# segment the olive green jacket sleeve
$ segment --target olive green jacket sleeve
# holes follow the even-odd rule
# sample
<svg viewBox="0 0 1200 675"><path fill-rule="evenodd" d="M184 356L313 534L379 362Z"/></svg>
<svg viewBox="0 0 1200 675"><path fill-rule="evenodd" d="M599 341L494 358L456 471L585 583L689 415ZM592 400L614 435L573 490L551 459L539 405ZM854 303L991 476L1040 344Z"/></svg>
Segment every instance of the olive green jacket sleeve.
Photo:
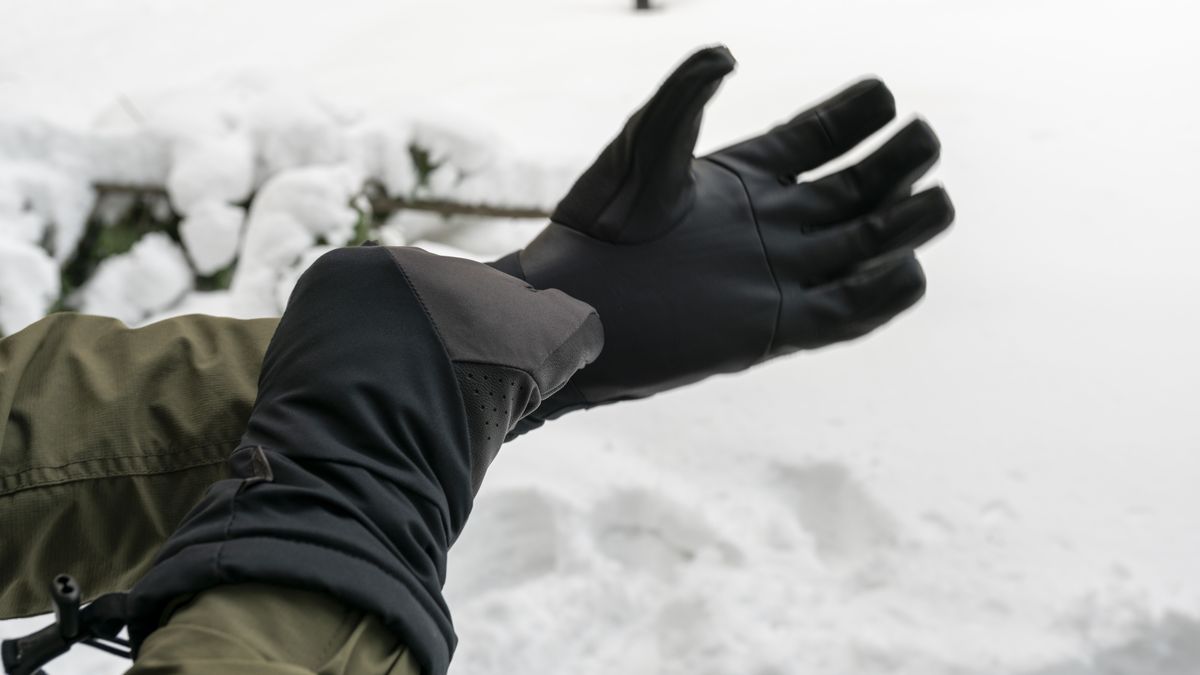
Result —
<svg viewBox="0 0 1200 675"><path fill-rule="evenodd" d="M349 675L418 675L419 669L414 656L380 618L346 604L334 596L295 588L255 583L216 586L199 593L177 607L168 622L154 631L142 646L136 662L126 675Z"/></svg>
<svg viewBox="0 0 1200 675"><path fill-rule="evenodd" d="M76 575L89 597L126 588L144 573L161 543L211 483L226 476L225 461L243 431L255 396L261 359L277 323L275 319L240 320L197 315L178 317L133 330L112 318L63 313L52 315L0 341L0 406L4 413L0 429L0 619L47 611L44 585L51 576L64 572Z"/></svg>

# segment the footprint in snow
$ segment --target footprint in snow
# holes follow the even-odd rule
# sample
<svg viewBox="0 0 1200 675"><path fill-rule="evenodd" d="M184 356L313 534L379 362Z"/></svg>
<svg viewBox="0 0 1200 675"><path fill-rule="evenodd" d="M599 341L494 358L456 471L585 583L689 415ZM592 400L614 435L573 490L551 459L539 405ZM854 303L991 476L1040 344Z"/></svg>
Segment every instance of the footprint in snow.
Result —
<svg viewBox="0 0 1200 675"><path fill-rule="evenodd" d="M469 524L452 550L449 563L447 593L463 600L493 591L507 589L554 572L559 564L565 539L563 522L569 507L541 491L526 488L508 490L486 494L475 505Z"/></svg>
<svg viewBox="0 0 1200 675"><path fill-rule="evenodd" d="M643 489L624 489L608 496L595 506L591 519L591 526L597 546L603 554L633 569L667 577L707 552L714 552L725 562L736 563L739 557L736 550L726 542L704 521L703 516L680 505L668 498Z"/></svg>
<svg viewBox="0 0 1200 675"><path fill-rule="evenodd" d="M813 541L818 558L828 567L840 569L859 567L874 560L897 544L897 528L893 518L858 482L844 466L834 463L816 463L802 466L777 465L773 481L778 493Z"/></svg>

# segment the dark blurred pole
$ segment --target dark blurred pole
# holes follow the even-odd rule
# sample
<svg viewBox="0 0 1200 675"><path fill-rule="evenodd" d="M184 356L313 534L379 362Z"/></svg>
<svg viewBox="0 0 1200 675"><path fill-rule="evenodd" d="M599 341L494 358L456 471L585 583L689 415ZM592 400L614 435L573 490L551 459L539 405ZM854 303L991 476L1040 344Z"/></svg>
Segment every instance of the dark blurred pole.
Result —
<svg viewBox="0 0 1200 675"><path fill-rule="evenodd" d="M650 0L635 0L635 10L650 10Z"/></svg>

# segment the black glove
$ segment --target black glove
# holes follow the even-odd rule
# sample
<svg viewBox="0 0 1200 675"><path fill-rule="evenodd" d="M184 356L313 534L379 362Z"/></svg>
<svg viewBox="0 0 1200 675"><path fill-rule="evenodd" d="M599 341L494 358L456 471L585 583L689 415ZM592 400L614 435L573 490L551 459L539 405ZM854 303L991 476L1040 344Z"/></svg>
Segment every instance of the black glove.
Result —
<svg viewBox="0 0 1200 675"><path fill-rule="evenodd" d="M372 611L397 633L427 674L444 675L456 640L442 593L448 549L463 527L484 472L512 426L600 352L604 335L594 309L555 290L535 291L523 282L473 261L437 256L412 248L359 247L330 252L313 264L299 280L263 359L257 398L240 445L229 461L234 478L215 482L164 545L150 572L133 588L124 611L135 647L157 628L169 603L214 585L257 581L331 593L351 607Z"/></svg>
<svg viewBox="0 0 1200 675"><path fill-rule="evenodd" d="M493 264L541 288L558 288L598 309L607 335L603 354L517 428L516 435L570 410L649 395L720 373L738 371L776 356L856 338L872 331L915 303L924 293L925 279L912 250L946 228L953 219L953 209L944 189L935 188L910 196L913 184L938 160L939 144L928 124L914 120L863 162L815 181L797 183L797 176L842 155L895 117L892 93L878 80L865 80L764 134L696 160L692 155L704 106L736 63L726 47L713 47L694 53L674 72L578 180L553 213L552 223L524 249Z"/></svg>

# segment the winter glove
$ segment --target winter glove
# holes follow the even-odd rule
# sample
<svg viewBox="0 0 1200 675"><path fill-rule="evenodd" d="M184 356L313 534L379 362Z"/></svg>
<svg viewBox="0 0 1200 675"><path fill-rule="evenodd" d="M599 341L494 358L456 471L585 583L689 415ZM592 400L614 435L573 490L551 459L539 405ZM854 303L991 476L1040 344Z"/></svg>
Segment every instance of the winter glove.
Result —
<svg viewBox="0 0 1200 675"><path fill-rule="evenodd" d="M928 124L914 120L862 162L818 180L797 183L797 177L844 154L895 117L892 93L878 80L865 80L760 136L698 159L692 156L704 106L736 63L725 47L713 47L693 54L673 73L577 181L552 214L552 222L524 249L492 264L541 288L557 288L596 307L605 324L605 353L517 428L517 434L570 410L647 396L719 373L739 371L773 357L856 338L879 327L920 299L926 284L912 250L949 226L955 213L944 190L935 188L910 196L913 184L938 160L939 144Z"/></svg>
<svg viewBox="0 0 1200 675"><path fill-rule="evenodd" d="M162 622L164 610L173 600L219 584L262 582L325 592L381 618L417 657L424 673L445 674L456 639L442 594L447 550L462 530L484 471L513 425L598 354L604 337L594 309L556 290L536 291L523 282L476 262L433 255L418 249L371 247L335 250L315 262L300 279L264 357L257 398L231 467L236 478L215 483L163 547L153 567L129 595L130 634L137 645Z"/></svg>

